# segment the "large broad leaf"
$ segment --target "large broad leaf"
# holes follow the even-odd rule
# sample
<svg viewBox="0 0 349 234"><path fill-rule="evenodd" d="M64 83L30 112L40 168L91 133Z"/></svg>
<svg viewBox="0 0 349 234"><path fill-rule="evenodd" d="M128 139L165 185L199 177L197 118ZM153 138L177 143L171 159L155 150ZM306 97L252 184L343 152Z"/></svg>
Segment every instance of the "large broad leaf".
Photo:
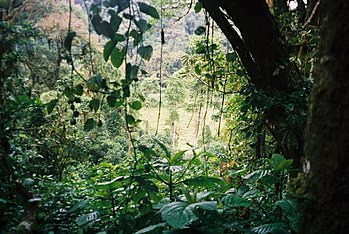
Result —
<svg viewBox="0 0 349 234"><path fill-rule="evenodd" d="M89 131L90 131L94 128L96 127L97 123L93 118L88 119L85 123L84 127L84 131L88 132Z"/></svg>
<svg viewBox="0 0 349 234"><path fill-rule="evenodd" d="M100 15L98 14L94 14L91 19L91 22L93 27L98 35L101 35L102 34L101 23L102 19Z"/></svg>
<svg viewBox="0 0 349 234"><path fill-rule="evenodd" d="M119 29L119 27L122 21L122 18L118 15L117 15L115 11L109 11L109 13L111 16L110 20L110 24L113 29L114 32L117 32Z"/></svg>
<svg viewBox="0 0 349 234"><path fill-rule="evenodd" d="M111 57L111 61L114 67L119 68L122 64L124 60L125 55L125 51L124 50L120 50L120 49L116 47L112 50Z"/></svg>
<svg viewBox="0 0 349 234"><path fill-rule="evenodd" d="M72 88L66 87L63 92L63 93L69 100L73 100L74 98L73 91L70 89Z"/></svg>
<svg viewBox="0 0 349 234"><path fill-rule="evenodd" d="M145 32L149 29L149 26L146 20L142 19L138 20L138 21L136 20L134 21L140 32L144 33Z"/></svg>
<svg viewBox="0 0 349 234"><path fill-rule="evenodd" d="M115 32L113 28L109 22L103 20L103 21L100 22L100 28L103 36L104 36L108 38L113 39L114 37Z"/></svg>
<svg viewBox="0 0 349 234"><path fill-rule="evenodd" d="M203 177L197 177L184 180L183 183L189 186L203 187L208 188L215 188L218 186L224 186L225 184L225 182L218 178L210 177L205 177L201 176Z"/></svg>
<svg viewBox="0 0 349 234"><path fill-rule="evenodd" d="M99 75L94 75L90 77L87 81L87 87L90 91L94 91L95 92L99 91L99 89L103 87L103 80L101 76Z"/></svg>
<svg viewBox="0 0 349 234"><path fill-rule="evenodd" d="M274 223L270 224L265 224L254 228L251 230L255 233L262 234L269 234L274 233L283 234L290 233L285 230L284 228L284 224L280 223Z"/></svg>
<svg viewBox="0 0 349 234"><path fill-rule="evenodd" d="M167 147L160 141L156 139L153 140L160 146L160 147L165 153L167 159L170 160L171 155Z"/></svg>
<svg viewBox="0 0 349 234"><path fill-rule="evenodd" d="M99 99L94 99L90 100L89 104L89 108L94 111L97 112L100 106L100 102L101 103Z"/></svg>
<svg viewBox="0 0 349 234"><path fill-rule="evenodd" d="M293 201L286 199L282 199L284 200L280 200L275 203L278 206L288 215L295 215L296 211L296 206Z"/></svg>
<svg viewBox="0 0 349 234"><path fill-rule="evenodd" d="M142 46L140 47L139 47L137 51L140 56L144 59L148 60L149 61L152 55L153 51L153 47L151 46Z"/></svg>
<svg viewBox="0 0 349 234"><path fill-rule="evenodd" d="M160 211L163 218L166 222L175 228L179 228L184 226L198 219L194 212L193 211L192 207L189 206L188 203L182 202L173 202L163 206Z"/></svg>
<svg viewBox="0 0 349 234"><path fill-rule="evenodd" d="M137 80L138 70L139 70L139 66L130 64L129 62L126 66L126 81L129 82L134 81L132 80Z"/></svg>
<svg viewBox="0 0 349 234"><path fill-rule="evenodd" d="M212 194L212 192L208 191L204 192L200 192L196 194L196 201L198 202L204 199Z"/></svg>
<svg viewBox="0 0 349 234"><path fill-rule="evenodd" d="M289 168L293 161L294 160L286 160L282 155L278 154L273 154L271 160L273 164L275 172L276 171L281 171L285 170Z"/></svg>
<svg viewBox="0 0 349 234"><path fill-rule="evenodd" d="M107 62L111 54L117 43L115 42L117 41L111 40L107 42L104 47L103 54L104 60Z"/></svg>
<svg viewBox="0 0 349 234"><path fill-rule="evenodd" d="M253 172L249 174L248 174L243 177L244 179L253 180L253 181L258 180L266 176L270 175L271 171L272 170L257 170Z"/></svg>
<svg viewBox="0 0 349 234"><path fill-rule="evenodd" d="M114 0L115 1L117 2L116 4L118 7L117 13L118 13L128 8L129 6L130 8L130 0ZM112 4L113 0L112 1L111 2Z"/></svg>
<svg viewBox="0 0 349 234"><path fill-rule="evenodd" d="M100 217L99 212L95 211L87 214L85 214L80 216L76 218L76 223L80 226L84 226L84 225L89 223L93 221L98 219Z"/></svg>
<svg viewBox="0 0 349 234"><path fill-rule="evenodd" d="M153 7L143 2L138 2L139 10L144 13L156 19L159 19L160 17L156 9Z"/></svg>
<svg viewBox="0 0 349 234"><path fill-rule="evenodd" d="M69 213L74 212L80 209L84 209L89 202L89 199L84 200L80 201L76 204L68 211Z"/></svg>
<svg viewBox="0 0 349 234"><path fill-rule="evenodd" d="M135 118L131 115L126 115L126 120L127 124L128 124L132 125L136 123L136 122Z"/></svg>
<svg viewBox="0 0 349 234"><path fill-rule="evenodd" d="M172 165L181 165L186 162L185 161L184 159L183 161L183 157L185 153L188 150L181 150L183 151L179 151L174 154L170 159L171 166Z"/></svg>
<svg viewBox="0 0 349 234"><path fill-rule="evenodd" d="M117 106L116 105L116 97L112 96L108 96L107 98L107 102L108 106L113 107Z"/></svg>
<svg viewBox="0 0 349 234"><path fill-rule="evenodd" d="M208 210L213 211L217 209L217 203L215 202L203 202L191 204L189 205L188 203L184 202L173 202L163 206L160 211L163 219L174 228L180 228L185 226L198 219L194 211L199 208L203 210Z"/></svg>
<svg viewBox="0 0 349 234"><path fill-rule="evenodd" d="M231 208L236 207L249 207L251 204L251 202L244 198L242 198L238 196L235 194L229 194L222 198L224 206Z"/></svg>
<svg viewBox="0 0 349 234"><path fill-rule="evenodd" d="M83 87L80 83L79 85L76 85L73 89L73 93L76 95L81 96L83 93Z"/></svg>
<svg viewBox="0 0 349 234"><path fill-rule="evenodd" d="M105 182L98 183L96 186L97 188L103 190L107 190L120 187L120 181L124 180L125 178L124 176L121 176L117 177L109 181Z"/></svg>
<svg viewBox="0 0 349 234"><path fill-rule="evenodd" d="M164 228L168 225L165 223L160 223L158 224L149 226L140 230L135 233L136 234L151 233L153 233L153 231L159 230Z"/></svg>

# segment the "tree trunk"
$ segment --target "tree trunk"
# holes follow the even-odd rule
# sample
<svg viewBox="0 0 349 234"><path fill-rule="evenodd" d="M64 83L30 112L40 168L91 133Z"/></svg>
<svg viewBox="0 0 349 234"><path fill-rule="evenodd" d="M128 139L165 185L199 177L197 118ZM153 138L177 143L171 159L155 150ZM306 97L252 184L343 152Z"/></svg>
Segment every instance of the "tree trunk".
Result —
<svg viewBox="0 0 349 234"><path fill-rule="evenodd" d="M301 203L302 213L299 222L299 233L349 233L349 121L349 13L349 5L347 0L323 0L321 8L324 12L322 25L324 26L321 40L319 62L316 73L310 104L310 117L306 137L305 154L310 164L310 172L306 181L306 193Z"/></svg>
<svg viewBox="0 0 349 234"><path fill-rule="evenodd" d="M248 74L251 83L259 91L265 95L271 97L281 93L286 96L296 90L296 87L301 80L299 72L296 66L289 61L289 55L287 45L284 41L279 31L278 26L274 17L270 12L269 8L265 0L220 0L216 1L208 0L200 0L203 5L228 39L234 49L238 54L241 61ZM295 168L301 168L301 159L303 155L303 136L300 136L295 144L291 147L284 144L285 134L282 130L282 124L287 117L285 110L281 108L274 108L265 111L266 124L271 133L274 137L286 158L293 159ZM284 10L286 1L280 0L273 3L277 3L279 8ZM229 21L233 22L235 27L239 29L239 34Z"/></svg>

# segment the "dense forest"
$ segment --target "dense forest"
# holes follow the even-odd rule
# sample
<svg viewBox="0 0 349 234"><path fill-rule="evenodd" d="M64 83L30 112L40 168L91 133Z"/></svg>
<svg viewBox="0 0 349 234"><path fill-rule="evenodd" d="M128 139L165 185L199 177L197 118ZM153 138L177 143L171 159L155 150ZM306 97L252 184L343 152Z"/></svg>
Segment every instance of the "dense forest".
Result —
<svg viewBox="0 0 349 234"><path fill-rule="evenodd" d="M107 233L226 234L349 233L349 124L349 2L345 0L188 0L184 1L166 0L0 0L0 222L0 233Z"/></svg>

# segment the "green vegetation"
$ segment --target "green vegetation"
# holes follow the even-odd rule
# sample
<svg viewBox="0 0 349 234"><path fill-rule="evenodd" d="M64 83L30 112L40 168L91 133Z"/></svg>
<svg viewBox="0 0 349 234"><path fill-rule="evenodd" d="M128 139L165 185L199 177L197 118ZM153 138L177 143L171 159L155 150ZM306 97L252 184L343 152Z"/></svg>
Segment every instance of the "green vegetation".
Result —
<svg viewBox="0 0 349 234"><path fill-rule="evenodd" d="M0 46L0 213L0 233L188 233L295 233L299 228L299 203L312 198L307 187L307 174L303 167L308 161L304 159L305 130L308 117L308 103L318 54L320 24L316 6L310 0L307 6L300 0L294 10L284 1L260 1L254 1L255 8L237 4L234 9L225 0L220 3L205 0L189 3L167 0L137 1L128 0L28 1L0 1ZM260 25L244 16L252 12Z"/></svg>

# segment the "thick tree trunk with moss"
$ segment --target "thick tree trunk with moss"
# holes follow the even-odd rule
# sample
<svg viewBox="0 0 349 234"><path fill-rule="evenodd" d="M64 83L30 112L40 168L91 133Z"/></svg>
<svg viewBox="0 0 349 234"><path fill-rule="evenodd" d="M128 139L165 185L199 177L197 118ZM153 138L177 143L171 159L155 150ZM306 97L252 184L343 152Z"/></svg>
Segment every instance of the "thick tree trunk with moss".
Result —
<svg viewBox="0 0 349 234"><path fill-rule="evenodd" d="M310 162L310 172L307 181L307 188L303 202L300 206L303 210L299 225L299 233L305 233L309 234L316 233L349 233L349 13L349 4L347 0L324 0L321 7L322 11L326 11L323 17L323 29L318 68L315 74L315 81L310 104L310 117L307 131L305 153Z"/></svg>
<svg viewBox="0 0 349 234"><path fill-rule="evenodd" d="M280 94L286 96L295 91L298 84L301 80L297 67L289 61L289 55L287 46L282 37L275 19L271 13L265 0L220 0L216 1L208 0L200 0L204 7L225 35L238 55L248 74L250 81L258 91L269 97L273 97ZM285 110L281 108L274 108L265 111L266 125L278 143L278 145L285 157L293 159L295 168L301 168L301 159L303 155L303 144L304 146L303 134L299 134L295 144L291 146L284 144L285 134L282 130L282 125L287 117ZM274 1L278 8L279 12L287 6L285 1ZM238 27L239 32L235 29Z"/></svg>

